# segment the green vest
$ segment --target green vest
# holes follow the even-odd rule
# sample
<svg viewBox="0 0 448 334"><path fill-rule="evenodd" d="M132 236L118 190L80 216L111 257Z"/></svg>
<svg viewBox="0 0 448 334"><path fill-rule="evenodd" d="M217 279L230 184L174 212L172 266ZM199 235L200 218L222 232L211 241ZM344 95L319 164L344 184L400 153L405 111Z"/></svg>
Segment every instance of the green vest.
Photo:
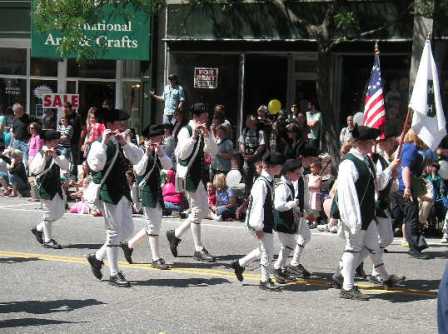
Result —
<svg viewBox="0 0 448 334"><path fill-rule="evenodd" d="M191 154L188 158L184 160L178 159L179 164L183 166L187 166L197 148L197 145L199 145L199 150L197 155L194 161L191 165L186 178L186 190L190 192L196 192L199 185L200 181L203 181L205 187L204 176L205 178L204 157L204 148L205 146L204 139L201 135L196 142L193 149ZM188 131L191 137L193 132L191 127L188 123L185 127Z"/></svg>
<svg viewBox="0 0 448 334"><path fill-rule="evenodd" d="M361 229L366 231L372 220L374 220L376 216L375 203L375 168L373 164L369 158L369 165L365 162L359 159L355 156L350 153L346 155L346 159L353 162L358 173L358 179L355 183L356 190L359 203L362 222Z"/></svg>
<svg viewBox="0 0 448 334"><path fill-rule="evenodd" d="M43 175L36 177L37 189L38 194L41 199L48 200L52 200L57 193L62 200L63 198L60 176L60 167L54 162L51 169ZM48 169L54 158L49 158L46 162L44 170ZM44 151L40 151L38 154L44 155Z"/></svg>
<svg viewBox="0 0 448 334"><path fill-rule="evenodd" d="M126 172L129 168L128 160L124 156L123 151L119 144L115 144L113 141L109 141L106 148L107 160L103 170L99 172L92 172L92 181L98 184L102 181L103 176L108 169L117 149L119 149L118 155L110 172L107 178L101 187L99 195L100 200L106 203L117 205L124 195L131 202L130 190L126 176Z"/></svg>
<svg viewBox="0 0 448 334"><path fill-rule="evenodd" d="M293 234L297 233L298 227L298 223L295 219L294 213L294 209L286 211L282 211L274 210L274 226L273 228L275 231L289 234ZM293 185L286 183L281 182L290 188L290 193L286 201L290 201L294 200L295 194Z"/></svg>
<svg viewBox="0 0 448 334"><path fill-rule="evenodd" d="M155 208L157 205L158 202L163 209L164 205L162 193L160 183L160 174L161 166L159 158L152 155L148 157L148 161L146 169L144 175L137 178L138 185L143 180L152 168L154 164L154 158L156 164L151 174L144 185L139 191L139 195L142 202L142 207Z"/></svg>

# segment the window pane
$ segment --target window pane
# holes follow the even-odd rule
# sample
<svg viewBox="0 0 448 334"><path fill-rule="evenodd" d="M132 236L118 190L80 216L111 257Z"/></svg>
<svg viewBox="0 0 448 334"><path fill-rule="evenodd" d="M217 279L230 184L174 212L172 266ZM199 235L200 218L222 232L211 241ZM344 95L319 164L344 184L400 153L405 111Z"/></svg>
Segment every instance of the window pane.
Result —
<svg viewBox="0 0 448 334"><path fill-rule="evenodd" d="M123 61L123 77L126 78L139 78L140 76L141 61Z"/></svg>
<svg viewBox="0 0 448 334"><path fill-rule="evenodd" d="M12 49L0 48L0 74L13 75L26 75L26 60L27 54L26 49Z"/></svg>
<svg viewBox="0 0 448 334"><path fill-rule="evenodd" d="M30 85L31 85L30 112L30 116L41 120L44 115L46 116L46 121L43 128L55 128L56 124L56 109L42 109L42 94L48 94L57 92L57 80L31 80Z"/></svg>
<svg viewBox="0 0 448 334"><path fill-rule="evenodd" d="M129 112L130 116L129 124L129 128L134 128L139 132L142 130L141 117L143 101L142 102L143 90L143 84L140 82L123 82L123 109Z"/></svg>
<svg viewBox="0 0 448 334"><path fill-rule="evenodd" d="M22 104L26 111L26 79L6 79L0 78L0 109L6 110L7 107L11 107L14 103L18 102Z"/></svg>
<svg viewBox="0 0 448 334"><path fill-rule="evenodd" d="M78 63L74 60L68 60L68 76L71 77L101 78L108 79L115 79L116 75L116 61L106 60L98 60Z"/></svg>
<svg viewBox="0 0 448 334"><path fill-rule="evenodd" d="M75 94L77 93L76 88L76 81L67 81L67 86L66 90L68 94Z"/></svg>
<svg viewBox="0 0 448 334"><path fill-rule="evenodd" d="M34 76L52 76L57 77L57 61L49 59L37 58L31 58L31 75Z"/></svg>

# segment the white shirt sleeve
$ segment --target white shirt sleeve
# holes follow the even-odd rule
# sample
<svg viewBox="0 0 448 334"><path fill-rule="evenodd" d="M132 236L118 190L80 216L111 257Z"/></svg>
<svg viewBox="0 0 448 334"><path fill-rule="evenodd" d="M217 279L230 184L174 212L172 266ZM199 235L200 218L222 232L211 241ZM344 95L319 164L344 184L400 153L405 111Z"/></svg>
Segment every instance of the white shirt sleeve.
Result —
<svg viewBox="0 0 448 334"><path fill-rule="evenodd" d="M262 231L264 226L263 221L264 223L264 206L268 190L265 182L260 180L254 182L254 184L251 191L252 203L250 208L248 224L257 231Z"/></svg>
<svg viewBox="0 0 448 334"><path fill-rule="evenodd" d="M261 145L265 145L266 144L264 135L264 131L260 130L259 133L259 143L257 144Z"/></svg>
<svg viewBox="0 0 448 334"><path fill-rule="evenodd" d="M377 190L379 191L384 190L389 182L392 178L392 170L391 166L389 166L384 170L383 171L381 163L378 159L376 166L376 185L378 189Z"/></svg>
<svg viewBox="0 0 448 334"><path fill-rule="evenodd" d="M133 168L134 171L137 176L141 176L145 173L149 159L148 160L148 155L145 153L137 164L134 165Z"/></svg>
<svg viewBox="0 0 448 334"><path fill-rule="evenodd" d="M196 142L193 138L193 136L190 136L188 129L184 127L179 131L178 138L178 142L175 151L175 156L179 159L184 160L188 159L191 155Z"/></svg>
<svg viewBox="0 0 448 334"><path fill-rule="evenodd" d="M288 197L290 196L290 192L291 192L288 186L284 183L280 183L276 188L275 191L274 208L279 211L283 212L288 211L292 209L297 207L297 203L295 200L291 201L288 201Z"/></svg>
<svg viewBox="0 0 448 334"><path fill-rule="evenodd" d="M70 167L70 161L66 159L66 157L62 155L61 155L54 158L55 164L56 164L64 171L68 171Z"/></svg>
<svg viewBox="0 0 448 334"><path fill-rule="evenodd" d="M345 160L340 163L338 174L338 182L337 187L338 205L341 217L342 223L350 229L353 234L354 234L361 229L362 221L359 203L355 183L358 179L359 176L355 166L351 160Z"/></svg>
<svg viewBox="0 0 448 334"><path fill-rule="evenodd" d="M161 146L159 149L160 151L159 159L162 167L162 169L167 170L171 169L173 166L172 161L167 155Z"/></svg>
<svg viewBox="0 0 448 334"><path fill-rule="evenodd" d="M46 160L44 155L42 152L38 152L32 160L30 166L29 165L30 173L33 175L37 175L41 173L45 170Z"/></svg>
<svg viewBox="0 0 448 334"><path fill-rule="evenodd" d="M143 150L139 148L139 147L132 143L128 143L122 146L122 147L124 155L130 162L133 165L139 162L144 154Z"/></svg>
<svg viewBox="0 0 448 334"><path fill-rule="evenodd" d="M204 138L204 144L205 144L204 148L204 152L208 153L214 157L217 153L218 152L218 148L215 137L214 136L212 132L213 131L209 131L209 136Z"/></svg>
<svg viewBox="0 0 448 334"><path fill-rule="evenodd" d="M87 158L87 163L90 169L95 172L98 172L103 170L107 161L107 154L106 152L107 146L97 141L91 145Z"/></svg>

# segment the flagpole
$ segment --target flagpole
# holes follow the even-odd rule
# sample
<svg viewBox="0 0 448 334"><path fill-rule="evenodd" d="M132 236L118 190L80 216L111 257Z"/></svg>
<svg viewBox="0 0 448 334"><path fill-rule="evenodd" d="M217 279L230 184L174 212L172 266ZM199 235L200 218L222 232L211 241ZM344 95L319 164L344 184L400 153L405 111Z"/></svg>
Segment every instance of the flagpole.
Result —
<svg viewBox="0 0 448 334"><path fill-rule="evenodd" d="M400 158L405 136L408 131L411 127L411 121L413 113L413 109L409 108L405 119L400 137L399 145L396 158L398 159ZM429 41L431 37L431 32L428 32L427 36L426 41Z"/></svg>

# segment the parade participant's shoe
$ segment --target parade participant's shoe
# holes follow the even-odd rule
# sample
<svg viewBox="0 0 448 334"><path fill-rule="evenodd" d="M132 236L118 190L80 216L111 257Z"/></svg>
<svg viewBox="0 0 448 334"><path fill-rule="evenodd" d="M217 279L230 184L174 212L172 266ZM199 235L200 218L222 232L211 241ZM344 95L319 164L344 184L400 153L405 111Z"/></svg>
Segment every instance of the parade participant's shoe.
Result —
<svg viewBox="0 0 448 334"><path fill-rule="evenodd" d="M359 290L357 286L355 286L350 290L345 290L342 288L340 292L340 298L356 300L362 301L366 301L369 300L369 296L365 294L364 294Z"/></svg>
<svg viewBox="0 0 448 334"><path fill-rule="evenodd" d="M284 271L280 269L276 269L273 271L273 275L275 279L275 281L279 284L285 284L290 282L293 281L286 271Z"/></svg>
<svg viewBox="0 0 448 334"><path fill-rule="evenodd" d="M244 277L243 278L243 273L245 270L245 268L240 265L238 260L233 262L230 265L234 270L235 275L239 282L243 281Z"/></svg>
<svg viewBox="0 0 448 334"><path fill-rule="evenodd" d="M441 243L445 244L448 243L448 238L442 238L440 242Z"/></svg>
<svg viewBox="0 0 448 334"><path fill-rule="evenodd" d="M91 267L92 272L95 277L100 280L101 280L103 276L101 270L101 269L103 265L103 261L98 260L95 255L96 254L88 254L87 256L87 260Z"/></svg>
<svg viewBox="0 0 448 334"><path fill-rule="evenodd" d="M287 267L287 269L291 274L297 278L308 278L311 276L310 272L305 269L302 264L299 264L296 266L291 265Z"/></svg>
<svg viewBox="0 0 448 334"><path fill-rule="evenodd" d="M264 290L275 291L281 291L279 286L275 284L272 280L273 279L269 279L266 281L260 281L260 286L259 284L260 289Z"/></svg>
<svg viewBox="0 0 448 334"><path fill-rule="evenodd" d="M200 251L195 251L194 254L193 258L198 261L209 262L215 262L215 258L214 257L210 255L206 248L205 247Z"/></svg>
<svg viewBox="0 0 448 334"><path fill-rule="evenodd" d="M180 212L179 215L180 219L186 219L188 216L188 214L184 212Z"/></svg>
<svg viewBox="0 0 448 334"><path fill-rule="evenodd" d="M425 260L430 259L430 256L421 252L418 251L414 249L410 249L408 253L411 257L413 257L417 259L421 259Z"/></svg>
<svg viewBox="0 0 448 334"><path fill-rule="evenodd" d="M356 268L355 273L355 278L362 279L366 279L367 275L364 270L364 264L362 263Z"/></svg>
<svg viewBox="0 0 448 334"><path fill-rule="evenodd" d="M45 248L58 249L62 249L62 246L59 244L53 239L49 240L51 241L45 242L44 241L43 245Z"/></svg>
<svg viewBox="0 0 448 334"><path fill-rule="evenodd" d="M374 275L368 275L367 278L368 281L374 284L379 285L383 285L383 281L380 276Z"/></svg>
<svg viewBox="0 0 448 334"><path fill-rule="evenodd" d="M383 249L384 253L389 253L388 249L384 249L384 251Z"/></svg>
<svg viewBox="0 0 448 334"><path fill-rule="evenodd" d="M396 286L404 281L405 281L406 277L405 276L401 276L393 275L394 274L390 275L388 279L383 282L383 284L386 289L395 287Z"/></svg>
<svg viewBox="0 0 448 334"><path fill-rule="evenodd" d="M151 267L154 268L161 270L169 270L170 268L170 266L166 264L164 259L160 258L160 259L153 261L152 262Z"/></svg>
<svg viewBox="0 0 448 334"><path fill-rule="evenodd" d="M170 246L170 249L174 257L177 257L177 248L181 240L175 236L175 230L168 230L166 233L167 238Z"/></svg>
<svg viewBox="0 0 448 334"><path fill-rule="evenodd" d="M129 281L127 281L123 273L122 272L118 272L117 275L111 275L110 278L110 284L113 285L120 287L130 287L131 285Z"/></svg>
<svg viewBox="0 0 448 334"><path fill-rule="evenodd" d="M42 231L38 231L37 228L33 228L32 230L31 228L31 231L35 237L38 243L40 243L42 245L44 243L43 239L42 235L43 237L43 233Z"/></svg>
<svg viewBox="0 0 448 334"><path fill-rule="evenodd" d="M339 272L336 273L332 275L330 285L335 288L338 289L342 289L343 281L343 277L341 273Z"/></svg>
<svg viewBox="0 0 448 334"><path fill-rule="evenodd" d="M123 249L124 256L128 263L131 264L133 263L132 257L133 249L129 247L127 243L122 243L121 245L122 251Z"/></svg>

